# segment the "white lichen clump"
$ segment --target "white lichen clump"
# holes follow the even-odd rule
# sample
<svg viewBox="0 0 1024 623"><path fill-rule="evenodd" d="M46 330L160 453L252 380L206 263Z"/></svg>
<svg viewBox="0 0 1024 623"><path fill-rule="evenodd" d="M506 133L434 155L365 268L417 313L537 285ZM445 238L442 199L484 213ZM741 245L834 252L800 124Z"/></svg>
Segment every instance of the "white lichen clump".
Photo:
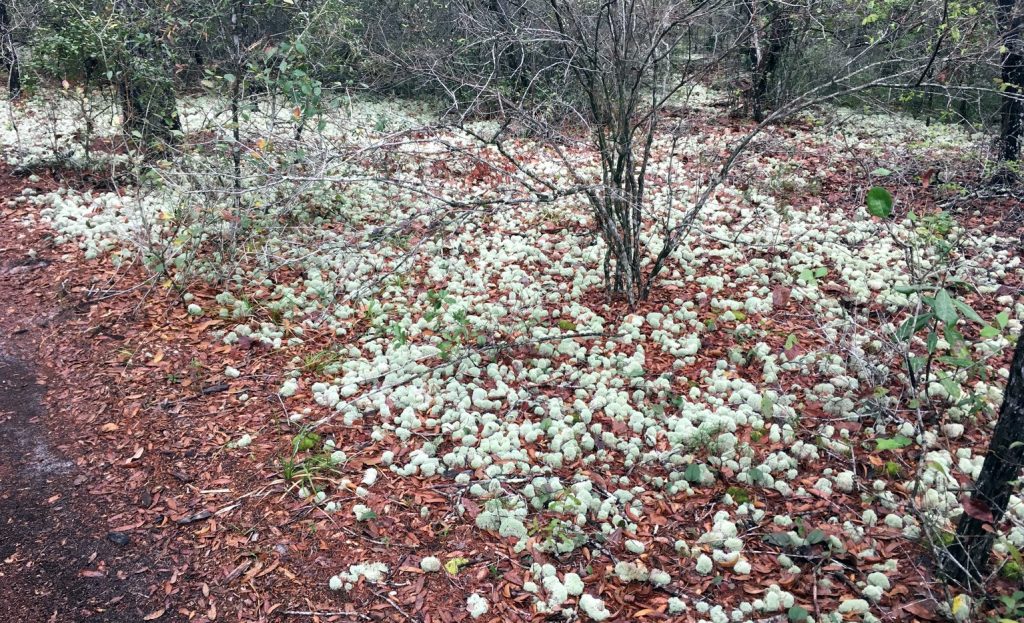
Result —
<svg viewBox="0 0 1024 623"><path fill-rule="evenodd" d="M351 590L354 585L362 577L369 583L380 583L390 571L386 564L378 562L371 562L369 563L360 563L350 566L348 572L344 572L330 578L329 585L332 590Z"/></svg>
<svg viewBox="0 0 1024 623"><path fill-rule="evenodd" d="M439 559L433 556L429 556L422 559L421 558L420 565L421 570L428 573L436 572L440 570L442 565Z"/></svg>
<svg viewBox="0 0 1024 623"><path fill-rule="evenodd" d="M607 609L603 600L594 597L588 594L583 594L580 598L579 605L588 618L595 621L602 621L607 619L612 615Z"/></svg>
<svg viewBox="0 0 1024 623"><path fill-rule="evenodd" d="M466 607L469 613L472 618L478 618L489 612L489 604L487 600L476 593L472 593L468 598L466 603Z"/></svg>

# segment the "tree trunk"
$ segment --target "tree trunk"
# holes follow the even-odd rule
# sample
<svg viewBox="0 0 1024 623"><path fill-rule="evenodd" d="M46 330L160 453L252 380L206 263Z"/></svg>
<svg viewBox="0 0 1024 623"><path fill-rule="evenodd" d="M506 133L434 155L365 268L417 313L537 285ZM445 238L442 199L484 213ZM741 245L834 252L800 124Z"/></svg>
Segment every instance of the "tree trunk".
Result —
<svg viewBox="0 0 1024 623"><path fill-rule="evenodd" d="M1011 483L1019 478L1024 459L1024 331L1018 338L1011 366L1010 374L996 426L993 432L983 466L972 495L958 524L956 538L948 553L948 558L945 562L946 574L949 578L962 584L980 581L987 571L995 534L994 529L1004 515L1012 490Z"/></svg>
<svg viewBox="0 0 1024 623"><path fill-rule="evenodd" d="M1001 62L1001 79L1003 87L1000 114L999 158L1001 162L1017 162L1020 157L1022 137L1024 133L1024 77L1024 12L1016 0L998 0L998 23L1002 45L1005 50Z"/></svg>
<svg viewBox="0 0 1024 623"><path fill-rule="evenodd" d="M143 148L152 148L164 144L174 144L177 140L176 134L181 128L176 106L176 99L170 85L154 80L145 80L129 75L118 82L118 92L123 118L123 129L130 141L138 143Z"/></svg>
<svg viewBox="0 0 1024 623"><path fill-rule="evenodd" d="M8 91L10 99L16 99L21 91L20 66L18 57L13 40L10 15L6 0L0 0L0 62L8 71Z"/></svg>
<svg viewBox="0 0 1024 623"><path fill-rule="evenodd" d="M232 4L231 21L231 34L234 57L234 79L231 84L231 102L232 136L231 154L233 169L234 203L236 210L240 209L242 190L241 161L242 149L240 137L241 82L244 70L241 38L242 26L240 22L244 8L242 1L237 1Z"/></svg>
<svg viewBox="0 0 1024 623"><path fill-rule="evenodd" d="M147 44L134 43L128 49L126 55L118 60L120 74L117 83L118 98L122 114L122 129L128 141L149 152L159 152L164 146L176 144L181 128L170 70L161 61L158 44L151 42ZM138 13L126 0L114 0L112 7L115 14L126 20L139 17L139 28L147 31L151 28L146 22L146 15ZM155 68L165 67L163 73Z"/></svg>
<svg viewBox="0 0 1024 623"><path fill-rule="evenodd" d="M785 50L792 28L791 18L785 7L772 2L750 1L744 4L751 21L751 39L752 43L749 55L751 66L751 80L750 89L747 95L751 106L753 119L760 123L764 118L764 112L767 102L769 82L779 63Z"/></svg>

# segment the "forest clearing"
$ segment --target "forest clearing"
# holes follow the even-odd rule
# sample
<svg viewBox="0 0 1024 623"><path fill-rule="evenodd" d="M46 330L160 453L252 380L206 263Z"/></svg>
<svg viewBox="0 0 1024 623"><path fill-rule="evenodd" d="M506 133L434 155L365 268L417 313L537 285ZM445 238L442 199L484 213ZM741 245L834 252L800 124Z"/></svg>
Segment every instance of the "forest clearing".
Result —
<svg viewBox="0 0 1024 623"><path fill-rule="evenodd" d="M1019 484L1024 444L1024 349L1018 346L1024 312L1024 213L1018 165L1024 106L1014 75L1024 19L1018 3L927 3L629 2L367 3L321 0L86 3L0 1L0 46L11 96L0 112L0 621L593 621L824 622L1024 620L1024 505Z"/></svg>

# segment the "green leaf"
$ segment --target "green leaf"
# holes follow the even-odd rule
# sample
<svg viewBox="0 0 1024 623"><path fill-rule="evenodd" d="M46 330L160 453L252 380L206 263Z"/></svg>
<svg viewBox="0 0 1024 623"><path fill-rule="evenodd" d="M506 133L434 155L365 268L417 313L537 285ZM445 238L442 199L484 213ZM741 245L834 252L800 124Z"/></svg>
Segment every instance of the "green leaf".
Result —
<svg viewBox="0 0 1024 623"><path fill-rule="evenodd" d="M954 346L964 344L964 336L952 325L947 325L944 331L944 335L947 342Z"/></svg>
<svg viewBox="0 0 1024 623"><path fill-rule="evenodd" d="M910 316L902 323L895 336L903 342L908 339L915 333L928 324L934 317L934 312L928 312L915 316Z"/></svg>
<svg viewBox="0 0 1024 623"><path fill-rule="evenodd" d="M762 416L766 419L771 419L774 415L774 403L768 394L763 394L761 401L761 412Z"/></svg>
<svg viewBox="0 0 1024 623"><path fill-rule="evenodd" d="M1006 545L1008 551L1012 558L1020 567L1024 568L1024 558L1018 548L1011 543L1007 542Z"/></svg>
<svg viewBox="0 0 1024 623"><path fill-rule="evenodd" d="M926 465L931 468L949 478L949 473L946 467L941 463L937 461L927 461Z"/></svg>
<svg viewBox="0 0 1024 623"><path fill-rule="evenodd" d="M1009 316L1008 312L1004 310L995 316L995 320L997 325L1000 329L1005 329L1008 324Z"/></svg>
<svg viewBox="0 0 1024 623"><path fill-rule="evenodd" d="M944 356L940 356L938 360L951 366L965 368L972 366L975 363L971 359L964 357Z"/></svg>
<svg viewBox="0 0 1024 623"><path fill-rule="evenodd" d="M876 440L876 450L880 451L901 449L907 447L913 443L912 439L902 435L898 435L893 438L882 438Z"/></svg>
<svg viewBox="0 0 1024 623"><path fill-rule="evenodd" d="M827 537L823 531L819 529L816 529L807 535L806 540L811 545L822 543L826 541Z"/></svg>
<svg viewBox="0 0 1024 623"><path fill-rule="evenodd" d="M980 332L980 336L983 338L988 339L996 337L1000 335L1000 330L992 326L988 325L981 328Z"/></svg>
<svg viewBox="0 0 1024 623"><path fill-rule="evenodd" d="M734 502L738 505L751 501L751 497L750 493L741 487L732 486L727 489L726 493L730 495Z"/></svg>
<svg viewBox="0 0 1024 623"><path fill-rule="evenodd" d="M788 618L791 623L805 623L810 615L809 611L802 607L795 605L789 609L787 614Z"/></svg>
<svg viewBox="0 0 1024 623"><path fill-rule="evenodd" d="M953 305L968 319L979 324L984 324L984 321L978 313L965 302L959 299L954 298L952 301Z"/></svg>
<svg viewBox="0 0 1024 623"><path fill-rule="evenodd" d="M787 532L773 532L764 537L765 541L771 544L782 547L788 547L792 545L792 540Z"/></svg>
<svg viewBox="0 0 1024 623"><path fill-rule="evenodd" d="M943 288L938 291L933 302L936 316L939 320L948 325L955 323L958 318L957 312L952 298L947 290Z"/></svg>
<svg viewBox="0 0 1024 623"><path fill-rule="evenodd" d="M692 483L699 482L701 479L701 472L700 465L696 463L691 463L687 468L684 473L684 479Z"/></svg>
<svg viewBox="0 0 1024 623"><path fill-rule="evenodd" d="M871 175L882 176L882 177L891 175L893 173L888 169L883 167L879 167L872 171L871 170Z"/></svg>
<svg viewBox="0 0 1024 623"><path fill-rule="evenodd" d="M295 452L311 450L313 448L319 443L321 438L319 434L313 432L307 431L294 436L292 440L293 448Z"/></svg>
<svg viewBox="0 0 1024 623"><path fill-rule="evenodd" d="M884 188L877 186L870 189L866 197L867 211L873 216L884 218L888 218L891 216L894 202L892 195Z"/></svg>
<svg viewBox="0 0 1024 623"><path fill-rule="evenodd" d="M954 400L958 400L962 394L960 385L951 378L945 375L941 375L939 379L939 383Z"/></svg>
<svg viewBox="0 0 1024 623"><path fill-rule="evenodd" d="M236 79L236 77L232 74L228 73L223 76L223 78L226 82L230 83L234 83Z"/></svg>

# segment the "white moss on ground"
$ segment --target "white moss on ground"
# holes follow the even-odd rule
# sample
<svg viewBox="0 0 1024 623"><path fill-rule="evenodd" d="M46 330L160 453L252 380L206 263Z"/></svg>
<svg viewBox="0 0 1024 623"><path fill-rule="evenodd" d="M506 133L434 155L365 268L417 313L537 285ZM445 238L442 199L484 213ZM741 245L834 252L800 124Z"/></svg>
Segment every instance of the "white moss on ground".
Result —
<svg viewBox="0 0 1024 623"><path fill-rule="evenodd" d="M620 319L586 297L602 285L603 244L589 233L587 206L568 199L557 206L495 211L485 223L471 221L447 236L418 238L440 205L407 191L372 183L302 187L309 201L289 215L304 226L276 230L260 242L260 255L242 263L219 255L193 263L191 249L233 232L231 222L173 232L169 226L185 207L171 184L145 194L60 191L11 199L36 205L61 242L75 242L86 258L122 263L139 259L177 279L183 275L226 284L218 296L184 301L186 314L224 319L223 344L250 341L287 352L304 353L310 335L333 335L328 355L310 365L299 356L274 387L297 421L328 431L335 426L364 426L380 457L378 468L345 475L307 496L330 513L349 506L330 497L353 490L359 499L388 479L446 480L481 508L473 523L480 531L513 540L522 551L531 537L558 562L588 541L624 532L615 581L669 587L683 574L747 576L753 569L745 554L764 532L782 533L793 546L807 545L808 534L788 517L745 502L744 495L800 499L849 495L869 506L829 526L829 544L838 550L860 542L877 526L917 539L922 529L888 478L864 479L847 459L856 450L852 427L877 437L907 436L926 452L920 508L932 522L947 526L960 514L960 481L977 477L981 458L972 448L956 446L975 416L950 398L945 382L929 391L944 403L947 423L933 431L918 431L912 420L887 421L880 413L896 413L897 398L873 389L901 379L886 358L881 330L891 330L920 297L896 290L909 282L904 250L864 211L837 210L815 189L842 170L839 155L811 170L793 170L787 159L766 155L771 132L755 142L734 177L750 184L721 186L702 216L701 227L677 250L659 282L663 303ZM873 157L881 145L914 146L913 157L949 158L973 138L958 127L846 114L843 124L789 130L806 153L826 154L839 135L860 155ZM536 568L524 587L538 613L564 610L598 621L613 615L573 569L553 564ZM953 257L949 277L994 295L1008 273L1019 279L1022 269L1011 239L975 232L970 256ZM650 539L650 504L694 496L723 483L725 472L738 484L716 501L709 531ZM372 145L372 120L385 111L396 127L416 126L424 111L363 102L327 131L343 145ZM714 623L756 619L791 608L794 596L776 586L729 613L718 604L669 601L673 614L693 609ZM860 598L847 599L825 617L868 614L890 587L889 576L879 569L867 575ZM815 324L784 349L779 292ZM361 577L376 583L390 572L382 563L359 563L328 580L331 589L348 589ZM400 177L417 180L416 157L440 153L441 143L424 140L395 154ZM950 377L952 387L972 391L988 409L999 405L999 382ZM724 134L682 140L677 153L694 161L725 146ZM499 190L443 178L427 182L452 197L487 197ZM44 158L41 136L22 133L20 147L3 153L10 164ZM1015 496L1010 505L1017 526L1001 536L996 548L1024 547L1024 506ZM680 570L648 568L644 556L663 549L681 557ZM1005 295L997 300L1013 331L1019 328L1024 305ZM197 129L214 102L199 101L182 115L185 128ZM166 237L166 258L140 253L139 240ZM286 182L259 199L267 206L285 200L299 188ZM850 311L871 304L882 325L875 332ZM556 179L569 179L563 163L534 160L537 169ZM671 201L667 188L652 186L650 208L664 211ZM465 604L474 619L489 612L488 601L474 592ZM662 179L684 159L657 158L650 174ZM329 462L344 472L346 451L324 443ZM899 219L890 228L901 240L913 236L915 225ZM977 345L983 356L1009 344L1002 335ZM360 502L349 507L359 521L373 521L372 508ZM514 147L523 155L543 154L543 147L524 139ZM802 573L799 563L781 554L778 572ZM938 267L940 257L924 249L919 259L925 271ZM324 174L350 176L367 171L347 163ZM502 357L488 344L515 343L515 357ZM442 138L461 147L473 145L468 136L450 132ZM452 157L452 178L464 178L469 164ZM685 205L697 190L684 184L673 205ZM574 168L583 176L595 174L594 162L581 158ZM297 276L279 279L272 267L294 266ZM423 572L439 571L439 558L421 558ZM795 190L792 203L775 191L782 185ZM989 367L989 378L1005 378L1006 370ZM242 372L226 365L224 376L236 380ZM669 139L658 139L653 149L664 154ZM2 127L2 138L15 140L12 128ZM399 270L381 283L381 272ZM816 472L827 457L833 466Z"/></svg>

